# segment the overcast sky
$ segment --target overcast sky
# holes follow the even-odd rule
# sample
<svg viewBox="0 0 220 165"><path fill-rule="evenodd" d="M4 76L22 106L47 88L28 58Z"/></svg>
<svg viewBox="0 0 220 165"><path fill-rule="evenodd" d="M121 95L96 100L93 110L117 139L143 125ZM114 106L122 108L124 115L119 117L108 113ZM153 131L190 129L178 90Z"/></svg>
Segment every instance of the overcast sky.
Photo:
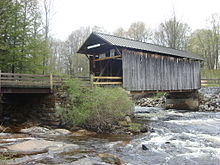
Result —
<svg viewBox="0 0 220 165"><path fill-rule="evenodd" d="M122 28L127 29L131 23L139 21L143 21L147 26L153 29L157 28L160 23L170 17L174 7L177 17L183 22L187 22L192 29L193 30L206 27L206 22L209 17L214 13L220 13L220 0L54 0L53 9L55 13L52 19L51 26L51 34L55 37L60 39L65 40L72 31L77 29L82 26L92 26L96 25L105 28L108 32L112 32L119 27L124 27Z"/></svg>

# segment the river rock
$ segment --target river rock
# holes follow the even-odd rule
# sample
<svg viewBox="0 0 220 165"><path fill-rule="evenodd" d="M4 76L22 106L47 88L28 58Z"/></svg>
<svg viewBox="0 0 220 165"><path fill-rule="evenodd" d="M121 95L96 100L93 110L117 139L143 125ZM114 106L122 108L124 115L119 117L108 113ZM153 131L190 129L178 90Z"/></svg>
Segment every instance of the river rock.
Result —
<svg viewBox="0 0 220 165"><path fill-rule="evenodd" d="M199 91L199 101L200 105L199 107L199 111L220 111L220 87L207 87L205 88L201 88Z"/></svg>
<svg viewBox="0 0 220 165"><path fill-rule="evenodd" d="M162 107L164 105L165 101L165 97L163 95L162 97L154 98L142 98L138 100L137 100L135 104L139 106L146 107Z"/></svg>
<svg viewBox="0 0 220 165"><path fill-rule="evenodd" d="M131 123L132 121L130 117L128 115L127 117L126 115L125 120L127 123Z"/></svg>
<svg viewBox="0 0 220 165"><path fill-rule="evenodd" d="M77 136L92 136L96 135L96 132L89 131L84 129L80 129L82 130L79 130L73 133L72 135Z"/></svg>
<svg viewBox="0 0 220 165"><path fill-rule="evenodd" d="M149 150L149 148L144 144L142 144L142 149L145 150Z"/></svg>
<svg viewBox="0 0 220 165"><path fill-rule="evenodd" d="M50 136L65 135L70 134L72 133L68 130L64 129L51 129L43 127L36 126L32 127L23 129L20 130L21 133L32 134L30 135Z"/></svg>
<svg viewBox="0 0 220 165"><path fill-rule="evenodd" d="M64 135L71 134L71 131L64 129L55 129L55 132L57 132Z"/></svg>
<svg viewBox="0 0 220 165"><path fill-rule="evenodd" d="M119 158L115 155L111 154L107 154L106 153L102 154L98 154L99 157L105 162L111 164L121 165L125 164L125 161Z"/></svg>
<svg viewBox="0 0 220 165"><path fill-rule="evenodd" d="M73 144L69 144L61 142L50 141L41 139L32 139L34 140L30 140L15 144L5 147L9 150L7 151L18 153L25 153L25 154L37 152L57 151L63 152L64 151L71 148L72 150L80 148L78 146L78 145Z"/></svg>
<svg viewBox="0 0 220 165"><path fill-rule="evenodd" d="M108 165L110 164L106 164L106 163L91 159L92 158L85 158L81 159L71 163L70 165Z"/></svg>
<svg viewBox="0 0 220 165"><path fill-rule="evenodd" d="M4 132L7 128L8 127L1 126L0 124L0 132Z"/></svg>
<svg viewBox="0 0 220 165"><path fill-rule="evenodd" d="M3 140L10 139L24 138L27 138L29 136L26 134L22 134L12 133L14 134L10 133L0 133L0 139L5 139Z"/></svg>
<svg viewBox="0 0 220 165"><path fill-rule="evenodd" d="M142 125L140 129L141 134L142 133L145 133L149 131L150 129L148 125Z"/></svg>

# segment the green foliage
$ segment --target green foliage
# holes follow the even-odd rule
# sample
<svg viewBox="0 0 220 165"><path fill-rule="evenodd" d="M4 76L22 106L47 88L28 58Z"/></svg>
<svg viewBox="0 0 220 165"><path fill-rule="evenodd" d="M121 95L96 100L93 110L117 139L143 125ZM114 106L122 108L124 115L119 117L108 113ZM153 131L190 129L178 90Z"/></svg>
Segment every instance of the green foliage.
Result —
<svg viewBox="0 0 220 165"><path fill-rule="evenodd" d="M201 78L204 79L220 79L220 70L213 70L205 69L201 69ZM209 87L218 87L220 86L219 82L218 82L214 80L208 80L208 82L206 83L202 83L202 86Z"/></svg>
<svg viewBox="0 0 220 165"><path fill-rule="evenodd" d="M165 92L160 92L156 93L155 99L156 98L157 98L161 97L165 95Z"/></svg>
<svg viewBox="0 0 220 165"><path fill-rule="evenodd" d="M10 0L0 1L0 69L4 72L33 73L37 73L41 72L43 68L41 67L44 54L47 54L49 45L45 43L43 36L42 27L42 20L40 12L39 5L37 0L19 0L21 1L15 0L16 1Z"/></svg>
<svg viewBox="0 0 220 165"><path fill-rule="evenodd" d="M201 69L201 78L204 79L220 79L220 70L213 70L205 69Z"/></svg>
<svg viewBox="0 0 220 165"><path fill-rule="evenodd" d="M157 44L173 48L181 50L186 50L187 45L188 43L188 39L190 35L190 28L188 24L182 22L177 19L175 13L174 13L172 17L165 21L160 24L157 31L155 32L154 41Z"/></svg>
<svg viewBox="0 0 220 165"><path fill-rule="evenodd" d="M3 164L7 164L7 161L13 159L14 159L15 155L14 153L8 152L2 152L0 155L0 163Z"/></svg>
<svg viewBox="0 0 220 165"><path fill-rule="evenodd" d="M219 49L220 39L219 41L220 33L220 15L218 14L213 14L209 20L208 21L208 28L200 29L195 30L191 35L190 39L189 50L195 54L196 54L204 58L204 62L202 63L202 67L205 68L212 70L210 69L215 69L219 68Z"/></svg>
<svg viewBox="0 0 220 165"><path fill-rule="evenodd" d="M131 113L131 110L133 106L132 102L129 98L126 92L121 88L112 88L108 87L104 88L96 87L92 88L82 88L79 86L83 84L78 80L70 80L67 84L69 87L68 91L71 102L71 106L64 108L66 109L61 109L59 113L60 113L66 123L71 126L78 126L99 132L111 131L113 125L118 124L118 121L124 119L125 116Z"/></svg>

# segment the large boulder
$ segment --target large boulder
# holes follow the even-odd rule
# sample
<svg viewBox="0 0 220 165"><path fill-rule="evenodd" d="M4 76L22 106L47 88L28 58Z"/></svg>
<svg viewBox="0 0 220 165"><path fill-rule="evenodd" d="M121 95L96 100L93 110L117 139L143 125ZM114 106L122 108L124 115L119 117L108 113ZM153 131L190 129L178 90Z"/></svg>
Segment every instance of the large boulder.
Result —
<svg viewBox="0 0 220 165"><path fill-rule="evenodd" d="M19 132L24 133L34 135L46 136L50 136L65 135L70 134L72 133L68 130L64 129L51 129L43 127L37 126L32 127L19 130L21 131Z"/></svg>
<svg viewBox="0 0 220 165"><path fill-rule="evenodd" d="M116 156L116 155L104 153L105 154L98 154L99 157L105 162L111 164L122 165L126 164L125 161Z"/></svg>
<svg viewBox="0 0 220 165"><path fill-rule="evenodd" d="M41 139L33 139L31 140L30 140L22 142L16 144L10 145L5 148L7 148L9 152L21 153L26 154L35 154L35 153L51 151L56 152L62 152L69 151L70 149L74 150L79 148L79 146L74 144L69 144L61 142L50 141Z"/></svg>
<svg viewBox="0 0 220 165"><path fill-rule="evenodd" d="M110 164L106 164L106 163L91 159L92 158L85 158L81 159L71 163L70 165L108 165Z"/></svg>

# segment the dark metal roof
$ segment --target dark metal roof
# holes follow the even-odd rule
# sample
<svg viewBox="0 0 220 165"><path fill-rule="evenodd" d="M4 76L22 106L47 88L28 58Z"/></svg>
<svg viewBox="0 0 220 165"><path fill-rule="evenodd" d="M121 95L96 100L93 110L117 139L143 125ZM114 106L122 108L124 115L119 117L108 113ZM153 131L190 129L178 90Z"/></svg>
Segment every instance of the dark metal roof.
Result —
<svg viewBox="0 0 220 165"><path fill-rule="evenodd" d="M89 36L94 35L103 40L108 43L108 44L113 46L139 50L156 53L169 55L174 56L182 57L185 58L189 58L199 60L203 60L203 59L189 52L179 50L167 47L156 45L139 41L129 39L120 37L113 36L113 35L106 34L94 32ZM80 50L83 48L83 46L79 49L78 53L82 53L84 52Z"/></svg>

